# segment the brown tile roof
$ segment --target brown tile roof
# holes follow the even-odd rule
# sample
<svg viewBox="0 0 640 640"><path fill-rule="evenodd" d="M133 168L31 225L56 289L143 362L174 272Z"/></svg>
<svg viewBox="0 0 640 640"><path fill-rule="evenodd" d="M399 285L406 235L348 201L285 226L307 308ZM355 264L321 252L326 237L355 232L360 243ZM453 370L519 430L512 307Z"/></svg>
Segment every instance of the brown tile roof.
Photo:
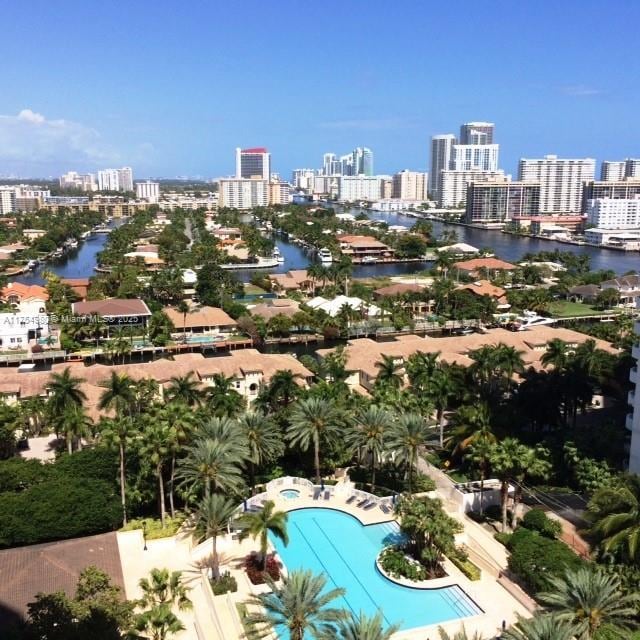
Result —
<svg viewBox="0 0 640 640"><path fill-rule="evenodd" d="M366 247L387 248L389 247L374 237L362 235L342 235L337 237L337 241L344 243L354 247Z"/></svg>
<svg viewBox="0 0 640 640"><path fill-rule="evenodd" d="M400 295L407 293L419 293L425 290L425 287L421 285L408 283L397 283L376 289L373 293L380 297L390 297Z"/></svg>
<svg viewBox="0 0 640 640"><path fill-rule="evenodd" d="M111 578L112 582L124 591L124 582L116 533L108 533L99 535L0 551L0 628L17 619L24 617L27 611L27 604L33 601L38 592L50 593L56 591L63 591L70 596L74 596L78 578L81 571L91 564L106 572Z"/></svg>
<svg viewBox="0 0 640 640"><path fill-rule="evenodd" d="M48 300L49 296L46 288L38 285L26 285L19 282L9 282L0 292L0 298L6 299L11 295L17 295L21 300L36 299Z"/></svg>
<svg viewBox="0 0 640 640"><path fill-rule="evenodd" d="M516 266L512 264L496 258L490 257L485 258L476 258L464 261L457 262L453 264L453 267L463 271L472 272L480 269L495 270L512 270L516 269Z"/></svg>
<svg viewBox="0 0 640 640"><path fill-rule="evenodd" d="M285 290L296 290L311 280L308 274L307 270L291 270L284 274L269 274L269 279L279 287Z"/></svg>
<svg viewBox="0 0 640 640"><path fill-rule="evenodd" d="M297 301L285 298L281 299L275 299L267 303L259 304L252 308L250 310L252 316L258 316L267 320L278 315L284 315L288 317L291 317L299 311L300 305Z"/></svg>
<svg viewBox="0 0 640 640"><path fill-rule="evenodd" d="M139 299L118 299L117 298L93 301L77 302L72 304L72 313L79 315L96 315L108 317L141 316L150 316L151 312L144 301Z"/></svg>
<svg viewBox="0 0 640 640"><path fill-rule="evenodd" d="M202 306L187 313L185 318L182 313L171 307L166 307L162 310L169 318L177 329L181 329L183 325L187 328L214 327L234 327L238 323L233 319L223 310L219 308L207 306Z"/></svg>
<svg viewBox="0 0 640 640"><path fill-rule="evenodd" d="M486 295L497 299L501 298L506 294L505 290L492 284L486 280L481 280L460 286L459 289L469 291L480 296Z"/></svg>

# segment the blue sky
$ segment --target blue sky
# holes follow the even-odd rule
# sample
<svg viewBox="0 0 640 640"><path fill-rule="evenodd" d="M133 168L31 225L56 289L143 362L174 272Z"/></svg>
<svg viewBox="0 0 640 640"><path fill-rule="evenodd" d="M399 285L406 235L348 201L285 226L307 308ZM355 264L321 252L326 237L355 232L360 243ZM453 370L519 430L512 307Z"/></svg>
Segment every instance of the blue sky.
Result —
<svg viewBox="0 0 640 640"><path fill-rule="evenodd" d="M47 176L71 169L90 170L105 166L131 164L137 176L224 175L233 172L235 146L268 146L276 169L286 177L294 167L318 167L324 151L343 153L356 146L369 146L375 153L375 171L388 173L404 168L427 170L429 135L456 131L464 120L495 121L503 169L514 173L518 157L555 153L561 156L611 159L640 155L640 58L636 44L640 5L637 1L545 0L517 2L453 2L353 0L189 1L142 0L105 2L33 0L5 3L0 54L2 65L0 111L0 175Z"/></svg>

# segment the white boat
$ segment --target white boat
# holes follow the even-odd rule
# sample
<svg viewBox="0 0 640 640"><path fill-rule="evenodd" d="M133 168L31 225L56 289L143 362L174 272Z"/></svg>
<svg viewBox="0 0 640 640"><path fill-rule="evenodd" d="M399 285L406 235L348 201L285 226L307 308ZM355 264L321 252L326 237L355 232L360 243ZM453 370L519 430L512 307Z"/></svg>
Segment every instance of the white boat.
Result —
<svg viewBox="0 0 640 640"><path fill-rule="evenodd" d="M31 271L32 270L38 265L38 261L36 260L29 260L26 266L27 269Z"/></svg>
<svg viewBox="0 0 640 640"><path fill-rule="evenodd" d="M364 256L361 261L362 264L372 264L377 262L377 258L374 256Z"/></svg>
<svg viewBox="0 0 640 640"><path fill-rule="evenodd" d="M538 315L537 313L525 310L522 316L516 317L512 324L515 330L520 331L524 331L531 328L539 326L551 325L557 322L555 319Z"/></svg>
<svg viewBox="0 0 640 640"><path fill-rule="evenodd" d="M92 236L92 232L93 231L89 230L82 233L81 236L82 239L87 239Z"/></svg>
<svg viewBox="0 0 640 640"><path fill-rule="evenodd" d="M277 260L278 263L284 263L285 261L284 257L278 248L279 247L274 247L272 254L272 257Z"/></svg>
<svg viewBox="0 0 640 640"><path fill-rule="evenodd" d="M333 258L331 252L328 248L324 247L319 250L317 255L319 260L322 264L330 264L333 262Z"/></svg>

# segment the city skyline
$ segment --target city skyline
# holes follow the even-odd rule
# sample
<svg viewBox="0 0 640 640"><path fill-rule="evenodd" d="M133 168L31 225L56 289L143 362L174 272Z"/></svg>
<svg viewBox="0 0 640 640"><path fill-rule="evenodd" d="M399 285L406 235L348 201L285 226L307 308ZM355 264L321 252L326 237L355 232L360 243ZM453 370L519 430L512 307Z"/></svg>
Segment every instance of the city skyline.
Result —
<svg viewBox="0 0 640 640"><path fill-rule="evenodd" d="M464 2L448 7L407 2L411 20L374 1L364 13L358 5L342 6L343 18L337 25L332 17L332 1L320 8L282 1L278 10L252 2L249 10L200 6L188 14L168 3L158 2L152 14L142 5L129 8L126 17L100 12L97 7L36 2L28 13L18 5L7 7L6 19L12 26L0 45L0 51L13 62L4 77L3 104L0 116L0 174L28 177L57 176L71 170L92 172L103 166L133 166L140 177L188 175L209 178L234 174L230 150L263 145L272 152L273 170L286 177L294 168L307 166L328 151L366 146L376 153L376 173L391 174L405 167L419 172L428 170L430 136L457 130L458 123L485 120L496 123L503 169L515 176L520 157L594 157L600 162L640 155L640 132L633 126L640 90L625 79L634 76L633 31L640 9L622 0L607 6L607 19L602 21L602 7L592 2L569 2L559 6L518 5L503 16L498 6L487 13L482 49L478 49L475 25L458 18L474 5ZM315 59L313 79L307 82L291 63L296 60ZM457 55L448 61L436 55L454 34ZM110 63L97 69L96 54L76 56L82 48L108 56ZM341 55L346 47L368 53L352 63ZM224 25L213 38L206 37L211 23ZM384 38L384 47L373 46L372 35ZM29 41L29 56L15 56ZM73 30L74 38L65 41L59 33ZM331 34L332 48L325 48L326 33ZM583 36L597 31L597 43ZM552 43L563 43L560 58ZM296 16L294 22L279 19L282 15ZM610 65L612 59L625 60L619 67ZM471 60L478 71L469 74Z"/></svg>

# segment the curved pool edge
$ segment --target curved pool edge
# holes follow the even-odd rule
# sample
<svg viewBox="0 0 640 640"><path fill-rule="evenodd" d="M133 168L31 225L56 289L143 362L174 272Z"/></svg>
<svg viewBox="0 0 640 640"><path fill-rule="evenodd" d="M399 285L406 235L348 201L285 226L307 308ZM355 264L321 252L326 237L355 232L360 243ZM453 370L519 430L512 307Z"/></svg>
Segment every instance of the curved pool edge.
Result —
<svg viewBox="0 0 640 640"><path fill-rule="evenodd" d="M358 522L362 527L368 527L397 522L396 518L391 518L367 523L360 519L357 514L339 505L330 506L322 504L314 504L310 505L294 506L290 508L283 508L287 505L279 505L288 513L295 511L298 511L310 509L324 509L332 511L336 511L350 516ZM293 500L289 500L286 502L294 502Z"/></svg>

